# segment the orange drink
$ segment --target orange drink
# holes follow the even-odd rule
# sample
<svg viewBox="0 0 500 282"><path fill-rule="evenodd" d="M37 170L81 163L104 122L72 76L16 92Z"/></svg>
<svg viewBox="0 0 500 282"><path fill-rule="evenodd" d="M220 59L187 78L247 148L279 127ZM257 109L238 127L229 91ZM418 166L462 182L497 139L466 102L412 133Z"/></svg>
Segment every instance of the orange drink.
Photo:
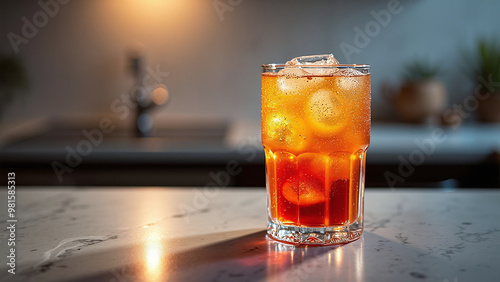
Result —
<svg viewBox="0 0 500 282"><path fill-rule="evenodd" d="M301 58L295 59L296 64L278 65L263 65L262 82L262 141L264 146L266 159L266 178L268 209L268 234L275 239L296 244L333 244L353 241L361 236L363 229L363 205L365 158L370 139L370 101L371 97L369 65L338 65L333 55L305 57L305 63L300 62ZM315 63L313 57L323 58Z"/></svg>

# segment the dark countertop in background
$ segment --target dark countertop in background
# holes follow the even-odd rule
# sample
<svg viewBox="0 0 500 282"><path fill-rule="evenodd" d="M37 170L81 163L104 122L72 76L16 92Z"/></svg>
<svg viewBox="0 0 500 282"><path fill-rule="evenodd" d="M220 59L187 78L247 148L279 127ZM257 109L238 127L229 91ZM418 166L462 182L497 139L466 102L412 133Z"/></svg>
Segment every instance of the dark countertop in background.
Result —
<svg viewBox="0 0 500 282"><path fill-rule="evenodd" d="M439 127L430 125L421 125L390 123L373 123L372 127L368 161L380 163L395 163L399 155L403 155L416 151L422 151L426 156L426 162L435 163L457 162L468 163L475 163L495 151L500 153L500 124L472 124L464 125L456 129ZM227 135L219 139L207 138L203 140L182 140L178 142L172 139L161 137L154 137L138 138L124 135L120 138L104 135L103 142L92 148L92 152L84 159L92 161L111 161L122 162L128 160L132 162L202 162L206 161L213 162L224 161L228 159L243 160L249 157L248 149L253 147L259 156L255 161L264 162L263 151L260 139L260 128L258 124L248 123L235 123L228 128ZM41 141L35 138L28 138L9 144L4 141L0 152L1 156L14 159L44 158L63 158L69 153L64 147L69 146L76 150L78 142L89 139L78 131L73 135Z"/></svg>
<svg viewBox="0 0 500 282"><path fill-rule="evenodd" d="M121 170L130 173L141 170L153 171L162 167L171 172L173 168L184 169L199 167L202 175L192 178L200 181L185 184L181 179L166 183L164 179L152 180L151 185L202 185L208 181L207 169L217 170L223 168L229 161L233 161L247 168L247 172L263 174L264 154L260 138L260 128L258 124L241 122L233 124L227 128L227 133L219 136L198 137L197 139L155 137L141 138L116 134L103 136L103 141L96 146L92 146L90 153L81 157L74 170L79 171L89 171L87 176L77 176L77 173L67 173L69 181L63 180L62 184L106 185L137 185L144 182L112 182L115 176L97 183L88 183L82 180L92 178L90 170ZM415 167L419 167L423 175L415 174L416 186L422 186L425 181L438 182L468 174L466 182L473 182L476 177L484 178L483 171L487 177L499 167L500 137L500 124L468 124L455 129L450 128L446 129L428 125L374 123L372 127L371 142L367 156L367 167L375 167L370 170L377 173L376 178L368 175L367 182L372 186L385 186L386 181L382 175L387 171L397 173L398 167L405 162L411 163ZM57 184L51 165L55 162L66 164L70 150L77 151L80 143L89 141L79 130L61 137L49 132L44 139L26 138L11 144L4 143L4 147L0 149L0 165L8 169L18 169L29 168L32 175L39 172L41 182L33 184ZM260 182L248 182L240 177L240 181L234 181L229 185L254 186L261 186ZM443 170L443 180L436 176L426 180L426 175L434 173L437 167ZM495 179L485 186L495 186L498 181ZM470 172L470 168L477 165L477 171ZM149 179L154 179L156 175L150 175ZM482 164L487 167L479 169ZM174 172L171 178L179 173ZM252 178L249 174L246 179Z"/></svg>

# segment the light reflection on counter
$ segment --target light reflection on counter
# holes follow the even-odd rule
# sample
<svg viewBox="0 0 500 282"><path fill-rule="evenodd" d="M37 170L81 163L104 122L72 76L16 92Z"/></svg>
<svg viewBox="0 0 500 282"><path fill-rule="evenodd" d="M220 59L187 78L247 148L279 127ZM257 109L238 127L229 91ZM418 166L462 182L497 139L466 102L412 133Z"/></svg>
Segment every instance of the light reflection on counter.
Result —
<svg viewBox="0 0 500 282"><path fill-rule="evenodd" d="M141 251L141 262L140 273L141 281L158 281L166 279L168 271L166 261L168 257L167 250L168 243L162 235L171 228L175 228L164 223L160 225L159 222L164 215L165 211L165 205L169 203L166 199L157 197L152 197L147 193L143 193L139 198L141 205L136 211L139 216L137 218L143 226L141 234L142 242L140 247Z"/></svg>
<svg viewBox="0 0 500 282"><path fill-rule="evenodd" d="M364 241L362 238L360 241L359 247L359 251L354 253L355 258L355 262L356 268L355 266L356 279L357 281L361 281L363 279L364 275L364 266L363 249L363 245Z"/></svg>
<svg viewBox="0 0 500 282"><path fill-rule="evenodd" d="M358 245L349 244L333 246L317 247L299 246L289 245L268 239L267 270L267 277L279 277L279 281L306 281L314 277L316 272L320 271L325 273L325 266L327 274L325 281L335 280L335 278L344 277L349 277L353 280L363 280L363 257L362 238Z"/></svg>
<svg viewBox="0 0 500 282"><path fill-rule="evenodd" d="M164 257L161 235L155 230L151 230L152 231L148 233L144 248L145 259L144 257L145 264L145 268L144 275L146 280L153 281L158 281L160 277L165 278L165 274L163 268L163 255Z"/></svg>
<svg viewBox="0 0 500 282"><path fill-rule="evenodd" d="M335 265L335 270L337 273L341 271L342 269L343 256L342 255L343 253L342 248L337 248L333 250L334 256L335 258L333 262L335 264L329 263L329 265Z"/></svg>

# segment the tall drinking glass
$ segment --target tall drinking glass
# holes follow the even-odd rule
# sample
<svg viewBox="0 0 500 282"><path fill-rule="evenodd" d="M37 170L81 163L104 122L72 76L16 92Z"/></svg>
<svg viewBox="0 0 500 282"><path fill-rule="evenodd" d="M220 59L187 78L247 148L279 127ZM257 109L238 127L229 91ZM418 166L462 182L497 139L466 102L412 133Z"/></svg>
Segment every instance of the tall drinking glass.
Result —
<svg viewBox="0 0 500 282"><path fill-rule="evenodd" d="M268 234L274 239L295 244L313 244L320 245L346 243L361 238L363 227L364 182L366 153L370 140L370 108L371 94L369 65L343 65L333 64L313 65L307 64L294 66L274 64L262 65L262 138L266 159L266 173L268 224Z"/></svg>

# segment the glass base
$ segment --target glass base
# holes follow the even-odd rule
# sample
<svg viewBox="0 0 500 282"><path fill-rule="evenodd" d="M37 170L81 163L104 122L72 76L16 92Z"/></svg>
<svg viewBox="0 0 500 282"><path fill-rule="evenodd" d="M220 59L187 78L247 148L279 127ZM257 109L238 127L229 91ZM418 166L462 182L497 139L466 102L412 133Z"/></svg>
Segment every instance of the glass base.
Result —
<svg viewBox="0 0 500 282"><path fill-rule="evenodd" d="M362 224L357 222L350 225L333 227L321 227L317 228L311 227L302 227L286 225L282 225L269 221L268 224L267 232L270 237L281 242L293 244L316 245L325 245L342 244L354 241L360 238L363 232Z"/></svg>

